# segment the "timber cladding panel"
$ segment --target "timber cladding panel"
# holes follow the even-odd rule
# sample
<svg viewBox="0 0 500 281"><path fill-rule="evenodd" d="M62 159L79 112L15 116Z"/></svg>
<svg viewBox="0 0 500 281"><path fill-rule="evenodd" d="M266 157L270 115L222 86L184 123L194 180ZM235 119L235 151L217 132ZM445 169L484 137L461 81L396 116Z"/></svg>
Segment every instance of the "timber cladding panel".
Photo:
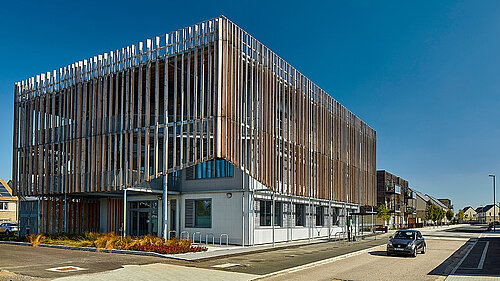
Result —
<svg viewBox="0 0 500 281"><path fill-rule="evenodd" d="M376 132L333 98L253 37L224 17L219 17L143 42L72 64L66 67L15 84L13 181L19 195L33 195L118 191L214 158L226 159L277 193L304 196L370 205L376 205Z"/></svg>

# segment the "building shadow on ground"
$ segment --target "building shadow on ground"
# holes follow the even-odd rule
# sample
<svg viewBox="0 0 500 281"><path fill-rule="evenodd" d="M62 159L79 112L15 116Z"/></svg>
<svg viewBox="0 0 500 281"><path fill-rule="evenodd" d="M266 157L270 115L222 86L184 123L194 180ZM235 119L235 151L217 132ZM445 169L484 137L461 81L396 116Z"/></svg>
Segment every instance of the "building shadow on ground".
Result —
<svg viewBox="0 0 500 281"><path fill-rule="evenodd" d="M498 266L500 263L500 237L489 237L487 238L471 238L463 245L444 261L439 265L428 273L428 275L441 276L449 276L453 271L453 275L479 276L500 276L500 267Z"/></svg>

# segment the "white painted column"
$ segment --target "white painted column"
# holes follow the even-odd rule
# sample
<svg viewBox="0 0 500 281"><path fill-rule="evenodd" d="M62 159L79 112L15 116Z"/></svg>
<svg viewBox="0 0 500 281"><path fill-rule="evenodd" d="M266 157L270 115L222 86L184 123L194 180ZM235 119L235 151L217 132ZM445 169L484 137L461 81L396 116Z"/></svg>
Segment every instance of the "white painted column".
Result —
<svg viewBox="0 0 500 281"><path fill-rule="evenodd" d="M127 234L127 190L126 188L124 189L123 208L124 208L123 215L123 236L126 236Z"/></svg>
<svg viewBox="0 0 500 281"><path fill-rule="evenodd" d="M165 240L169 239L168 226L168 174L164 174L163 187L163 191L162 202L163 200L162 209L162 215L163 237Z"/></svg>

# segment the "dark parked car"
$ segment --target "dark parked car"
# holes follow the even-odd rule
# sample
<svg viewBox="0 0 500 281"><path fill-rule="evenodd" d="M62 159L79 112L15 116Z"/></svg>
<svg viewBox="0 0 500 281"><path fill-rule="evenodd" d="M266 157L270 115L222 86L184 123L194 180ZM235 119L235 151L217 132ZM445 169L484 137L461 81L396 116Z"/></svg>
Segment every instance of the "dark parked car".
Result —
<svg viewBox="0 0 500 281"><path fill-rule="evenodd" d="M410 255L416 257L418 252L425 254L426 250L426 243L422 235L419 231L413 230L397 230L391 238L387 245L387 255L397 254L401 253Z"/></svg>

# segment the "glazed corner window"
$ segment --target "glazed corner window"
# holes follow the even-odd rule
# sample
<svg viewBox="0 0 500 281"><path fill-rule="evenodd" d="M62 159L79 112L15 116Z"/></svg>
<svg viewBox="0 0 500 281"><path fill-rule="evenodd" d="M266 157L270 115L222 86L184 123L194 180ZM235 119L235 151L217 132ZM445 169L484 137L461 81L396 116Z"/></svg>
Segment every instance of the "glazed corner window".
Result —
<svg viewBox="0 0 500 281"><path fill-rule="evenodd" d="M305 204L296 204L295 207L296 207L295 214L295 225L298 226L305 226Z"/></svg>
<svg viewBox="0 0 500 281"><path fill-rule="evenodd" d="M323 207L321 206L316 206L316 211L315 216L316 222L316 226L323 226L324 224L324 218Z"/></svg>
<svg viewBox="0 0 500 281"><path fill-rule="evenodd" d="M185 202L185 227L206 228L211 228L211 199L186 199Z"/></svg>
<svg viewBox="0 0 500 281"><path fill-rule="evenodd" d="M189 180L216 178L233 177L233 165L229 162L223 159L214 159L216 160L207 161L186 169L186 179Z"/></svg>

